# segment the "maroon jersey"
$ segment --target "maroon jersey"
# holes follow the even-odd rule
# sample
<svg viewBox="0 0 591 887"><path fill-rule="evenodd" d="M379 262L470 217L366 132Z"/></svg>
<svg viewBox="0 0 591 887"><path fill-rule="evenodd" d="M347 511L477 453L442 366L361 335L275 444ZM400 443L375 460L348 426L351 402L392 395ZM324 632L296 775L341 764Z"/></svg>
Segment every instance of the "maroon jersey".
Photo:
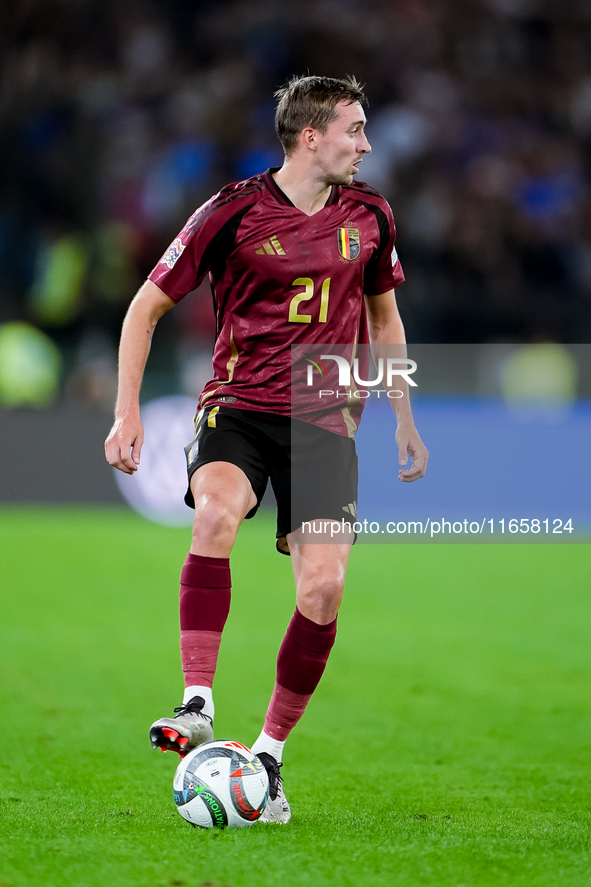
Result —
<svg viewBox="0 0 591 887"><path fill-rule="evenodd" d="M394 222L388 202L367 184L355 182L345 186L333 186L326 206L310 217L295 207L279 188L270 171L226 187L196 211L148 277L176 303L195 288L209 272L214 296L217 330L213 359L214 375L201 392L199 407L216 403L289 415L292 411L291 386L291 346L368 343L368 337L363 296L381 294L399 285L405 278L396 255ZM331 419L321 423L338 433L351 436L360 418L362 403L338 409Z"/></svg>

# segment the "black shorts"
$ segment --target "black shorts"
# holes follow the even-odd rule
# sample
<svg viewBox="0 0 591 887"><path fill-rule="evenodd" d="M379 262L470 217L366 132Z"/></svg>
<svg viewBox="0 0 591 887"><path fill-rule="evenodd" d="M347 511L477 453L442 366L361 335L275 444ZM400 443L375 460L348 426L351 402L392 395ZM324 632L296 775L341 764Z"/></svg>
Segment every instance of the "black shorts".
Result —
<svg viewBox="0 0 591 887"><path fill-rule="evenodd" d="M191 507L195 505L190 486L191 477L200 466L216 461L228 462L238 466L248 477L257 500L256 504L245 517L252 518L258 509L270 480L277 504L277 550L289 555L285 537L302 526L303 522L321 519L354 522L356 518L358 471L355 441L297 419L253 410L245 410L223 405L205 408L197 414L195 439L185 448L189 483L184 502Z"/></svg>

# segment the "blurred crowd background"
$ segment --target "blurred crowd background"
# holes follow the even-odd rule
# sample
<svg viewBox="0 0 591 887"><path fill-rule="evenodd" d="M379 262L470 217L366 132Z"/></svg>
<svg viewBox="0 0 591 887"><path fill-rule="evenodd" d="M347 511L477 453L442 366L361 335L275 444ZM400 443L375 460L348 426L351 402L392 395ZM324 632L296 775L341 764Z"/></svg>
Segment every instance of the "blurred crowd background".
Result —
<svg viewBox="0 0 591 887"><path fill-rule="evenodd" d="M361 176L391 201L398 228L398 250L408 279L398 298L410 341L427 343L508 342L589 342L591 333L591 4L585 0L293 0L22 0L2 11L0 111L0 405L43 405L64 397L101 411L112 410L116 372L116 348L121 322L132 295L194 209L224 185L282 163L273 128L274 90L293 74L355 75L366 84L371 155L363 160ZM207 373L214 328L208 282L160 322L144 386L144 398L172 392L196 394Z"/></svg>

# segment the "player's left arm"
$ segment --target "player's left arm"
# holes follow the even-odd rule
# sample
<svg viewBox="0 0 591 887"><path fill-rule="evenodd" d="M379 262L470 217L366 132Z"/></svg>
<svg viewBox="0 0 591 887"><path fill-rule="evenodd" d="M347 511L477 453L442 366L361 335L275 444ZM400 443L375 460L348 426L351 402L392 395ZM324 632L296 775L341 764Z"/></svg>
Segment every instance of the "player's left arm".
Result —
<svg viewBox="0 0 591 887"><path fill-rule="evenodd" d="M381 349L385 356L391 356L395 350L398 357L406 357L406 341L404 327L398 310L394 288L379 295L365 296L369 333L374 356L379 357ZM411 408L407 382L401 375L396 384L398 389L402 390L403 396L391 400L397 423L396 439L399 449L399 464L405 466L410 454L412 461L411 468L401 468L398 477L402 482L410 482L422 477L425 473L429 454L416 429Z"/></svg>

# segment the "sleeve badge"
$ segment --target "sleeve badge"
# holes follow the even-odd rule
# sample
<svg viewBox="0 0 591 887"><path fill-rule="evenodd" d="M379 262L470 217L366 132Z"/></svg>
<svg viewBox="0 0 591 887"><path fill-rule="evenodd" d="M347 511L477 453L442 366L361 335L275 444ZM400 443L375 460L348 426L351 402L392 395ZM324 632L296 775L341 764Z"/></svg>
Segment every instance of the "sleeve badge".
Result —
<svg viewBox="0 0 591 887"><path fill-rule="evenodd" d="M170 269L172 269L185 248L185 247L180 238L176 238L163 255L160 261L165 264Z"/></svg>

